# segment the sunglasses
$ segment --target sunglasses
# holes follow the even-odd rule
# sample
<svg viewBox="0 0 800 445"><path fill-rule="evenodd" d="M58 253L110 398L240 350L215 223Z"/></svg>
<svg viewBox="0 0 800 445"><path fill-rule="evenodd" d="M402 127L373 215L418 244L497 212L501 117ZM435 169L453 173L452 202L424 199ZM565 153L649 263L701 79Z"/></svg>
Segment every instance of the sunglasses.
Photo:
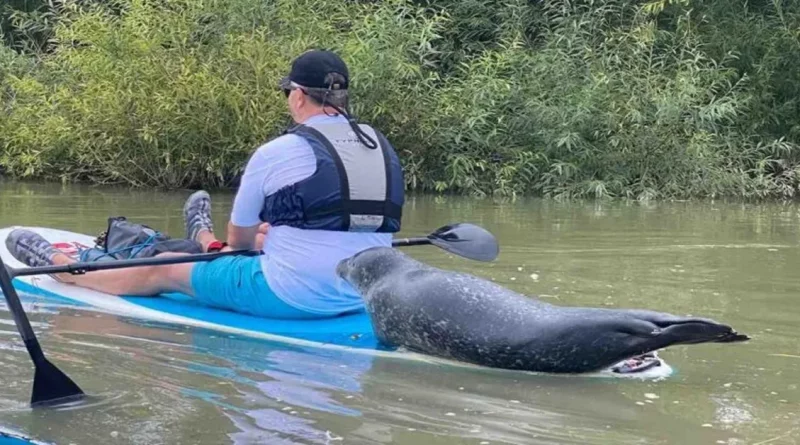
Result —
<svg viewBox="0 0 800 445"><path fill-rule="evenodd" d="M287 98L288 98L292 90L299 90L305 94L306 94L305 90L300 86L296 84L293 82L288 82L281 85L281 88Z"/></svg>

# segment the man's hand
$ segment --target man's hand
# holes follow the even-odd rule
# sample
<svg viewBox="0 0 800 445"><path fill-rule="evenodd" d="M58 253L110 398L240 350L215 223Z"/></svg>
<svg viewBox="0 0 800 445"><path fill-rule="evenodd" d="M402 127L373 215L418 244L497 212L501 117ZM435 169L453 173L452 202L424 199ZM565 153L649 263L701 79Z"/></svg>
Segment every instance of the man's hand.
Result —
<svg viewBox="0 0 800 445"><path fill-rule="evenodd" d="M265 239L270 226L268 223L264 223L258 226L258 232L255 238L255 250L262 250Z"/></svg>
<svg viewBox="0 0 800 445"><path fill-rule="evenodd" d="M235 250L242 249L246 249L250 250L256 248L256 237L258 236L262 237L261 243L263 244L263 236L260 232L262 224L249 227L239 227L229 222L227 229L227 242L230 247Z"/></svg>

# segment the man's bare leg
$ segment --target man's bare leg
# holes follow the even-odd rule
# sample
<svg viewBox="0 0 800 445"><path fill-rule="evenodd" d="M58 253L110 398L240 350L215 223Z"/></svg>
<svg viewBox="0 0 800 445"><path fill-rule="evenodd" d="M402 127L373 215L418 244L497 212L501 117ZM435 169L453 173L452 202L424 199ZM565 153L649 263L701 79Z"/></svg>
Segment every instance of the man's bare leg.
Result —
<svg viewBox="0 0 800 445"><path fill-rule="evenodd" d="M151 296L166 292L181 292L194 296L191 284L192 263L176 264L175 265L145 266L113 270L90 272L84 275L60 274L53 275L57 280L115 295L128 295ZM7 236L5 243L8 250L17 260L31 267L71 264L77 262L56 248L39 234L27 229L15 229ZM174 256L187 255L181 253L166 253L158 256Z"/></svg>
<svg viewBox="0 0 800 445"><path fill-rule="evenodd" d="M83 275L74 275L66 273L53 275L58 281L75 285L114 295L154 296L166 292L179 292L189 295L194 296L191 284L191 271L194 263L153 266L144 266L121 269L90 272ZM77 261L60 252L50 257L54 265L68 265ZM178 256L187 255L180 253L164 253L157 257Z"/></svg>
<svg viewBox="0 0 800 445"><path fill-rule="evenodd" d="M195 241L200 243L204 252L208 252L209 245L219 241L213 233L209 230L203 230L196 235ZM220 250L226 251L231 249L227 246Z"/></svg>
<svg viewBox="0 0 800 445"><path fill-rule="evenodd" d="M194 296L191 284L192 263L170 265L144 266L122 269L91 272L83 275L61 274L53 275L59 281L115 295L153 296L164 292L179 292ZM66 265L78 262L53 247L40 236L32 232L23 230L5 240L9 251L21 256L20 260L33 266L50 264L59 265ZM184 214L186 218L187 236L201 243L205 252L209 245L216 240L210 218L210 198L206 192L200 191L191 196L184 208ZM157 256L176 256L187 255L181 253L165 253ZM263 224L263 232L267 231L267 225ZM263 243L263 233L259 245Z"/></svg>

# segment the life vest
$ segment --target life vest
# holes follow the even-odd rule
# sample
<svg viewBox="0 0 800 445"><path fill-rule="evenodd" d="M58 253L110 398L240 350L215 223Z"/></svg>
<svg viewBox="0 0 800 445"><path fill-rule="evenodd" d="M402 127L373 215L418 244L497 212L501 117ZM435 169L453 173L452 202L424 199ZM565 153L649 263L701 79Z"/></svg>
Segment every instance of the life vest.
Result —
<svg viewBox="0 0 800 445"><path fill-rule="evenodd" d="M347 122L335 123L297 125L287 132L304 138L312 148L316 161L316 171L308 178L280 189L265 198L260 218L272 226L285 225L303 229L316 230L370 232L396 232L400 230L404 200L404 179L400 161L393 147L381 133L367 125L359 125L362 130L379 144L374 150L364 145Z"/></svg>

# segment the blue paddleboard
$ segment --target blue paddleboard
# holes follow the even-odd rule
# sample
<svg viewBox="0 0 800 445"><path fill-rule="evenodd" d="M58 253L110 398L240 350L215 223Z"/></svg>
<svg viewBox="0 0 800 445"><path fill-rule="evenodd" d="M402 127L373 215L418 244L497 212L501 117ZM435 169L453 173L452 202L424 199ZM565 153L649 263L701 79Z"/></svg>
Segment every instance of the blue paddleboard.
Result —
<svg viewBox="0 0 800 445"><path fill-rule="evenodd" d="M18 291L69 305L148 321L195 327L297 345L324 348L344 349L355 352L471 367L475 365L443 359L382 346L377 340L368 314L364 311L334 318L314 320L291 320L267 319L209 307L197 303L188 295L173 293L152 297L118 296L59 282L46 274L13 278L13 284ZM77 257L80 249L95 247L95 237L56 229L36 227L25 227L38 233L67 255ZM661 367L628 374L616 374L608 370L592 374L597 376L634 377L644 378L663 377L672 373L671 368L664 362ZM0 256L7 266L20 269L29 267L14 258L7 250L4 243L0 243ZM0 240L4 240L14 227L0 229Z"/></svg>
<svg viewBox="0 0 800 445"><path fill-rule="evenodd" d="M36 441L29 439L18 433L0 428L0 445L49 445L42 442Z"/></svg>
<svg viewBox="0 0 800 445"><path fill-rule="evenodd" d="M105 312L153 321L177 324L217 330L236 334L306 345L389 352L393 349L382 347L375 337L368 314L364 311L334 318L317 320L291 320L267 319L209 307L197 303L189 296L177 293L163 294L159 297L138 297L113 295L59 282L49 275L14 277L13 284L18 291L72 305ZM56 229L33 227L25 227L38 233L68 255L76 257L81 248L95 247L95 237ZM4 243L0 243L0 255L7 266L21 269L29 267L14 258L5 247ZM14 227L0 229L0 239L4 239Z"/></svg>

